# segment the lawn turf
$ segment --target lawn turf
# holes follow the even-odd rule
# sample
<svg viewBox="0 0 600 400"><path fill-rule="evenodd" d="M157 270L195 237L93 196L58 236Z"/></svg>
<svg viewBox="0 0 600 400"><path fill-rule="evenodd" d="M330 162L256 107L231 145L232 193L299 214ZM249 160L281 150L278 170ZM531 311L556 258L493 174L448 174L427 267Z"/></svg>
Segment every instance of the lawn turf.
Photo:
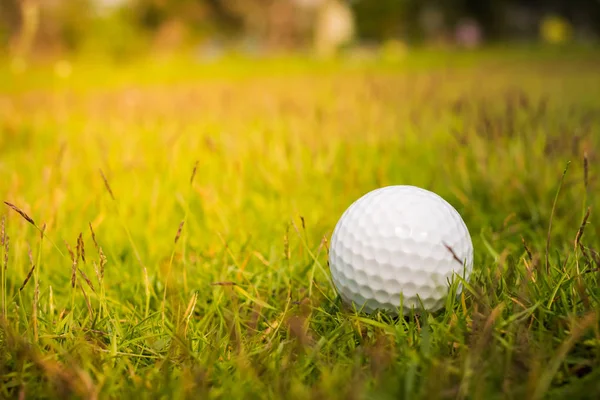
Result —
<svg viewBox="0 0 600 400"><path fill-rule="evenodd" d="M430 54L387 63L276 61L260 63L229 60L209 66L187 61L133 64L122 69L74 61L70 78L57 77L51 65L16 74L7 67L0 70L0 199L7 202L0 211L1 314L0 333L0 397L13 398L262 398L392 399L401 398L597 398L600 394L600 216L598 169L600 154L600 73L597 54L536 56L501 52L447 56L441 64ZM443 195L463 216L474 242L474 274L460 297L449 296L446 311L394 319L382 314L368 316L342 306L332 286L327 265L327 242L340 215L357 198L376 187L412 183Z"/></svg>

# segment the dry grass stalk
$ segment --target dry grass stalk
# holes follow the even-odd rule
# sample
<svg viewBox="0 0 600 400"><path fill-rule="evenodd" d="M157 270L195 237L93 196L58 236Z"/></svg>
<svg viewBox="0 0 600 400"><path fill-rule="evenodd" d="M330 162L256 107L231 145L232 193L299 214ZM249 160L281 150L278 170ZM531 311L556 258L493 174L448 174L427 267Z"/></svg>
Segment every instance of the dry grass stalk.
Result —
<svg viewBox="0 0 600 400"><path fill-rule="evenodd" d="M78 271L87 284L94 293L95 291L95 289L92 282L81 268L78 268Z"/></svg>
<svg viewBox="0 0 600 400"><path fill-rule="evenodd" d="M99 248L100 267L100 274L101 280L103 280L105 268L105 266L107 263L107 259L102 250L102 248Z"/></svg>
<svg viewBox="0 0 600 400"><path fill-rule="evenodd" d="M236 286L236 284L235 282L231 282L226 281L222 282L214 282L210 284L213 286Z"/></svg>
<svg viewBox="0 0 600 400"><path fill-rule="evenodd" d="M102 249L99 245L94 231L90 222L89 226L93 242L95 247L98 252L99 258L99 269L94 261L94 267L100 284L102 284L103 279L104 275L105 266L107 262L107 259Z"/></svg>
<svg viewBox="0 0 600 400"><path fill-rule="evenodd" d="M32 247L28 246L28 254L30 262L31 267L28 273L28 274L23 282L21 287L20 287L19 291L22 291L31 278L36 267L34 263L31 248Z"/></svg>
<svg viewBox="0 0 600 400"><path fill-rule="evenodd" d="M600 253L597 251L593 249L589 248L591 256L591 257L596 265L597 268L600 269Z"/></svg>
<svg viewBox="0 0 600 400"><path fill-rule="evenodd" d="M582 242L579 242L578 245L581 252L585 260L591 262L592 259L590 255L585 247Z"/></svg>
<svg viewBox="0 0 600 400"><path fill-rule="evenodd" d="M193 314L196 304L198 295L195 291L189 302L185 312L184 313L184 318L185 322L184 323L183 336L187 338L187 333L190 319Z"/></svg>
<svg viewBox="0 0 600 400"><path fill-rule="evenodd" d="M93 319L93 310L90 302L86 292L85 291L83 286L79 283L80 290L82 291L90 316L91 319Z"/></svg>
<svg viewBox="0 0 600 400"><path fill-rule="evenodd" d="M184 223L184 221L180 221L182 222L180 223L174 240L175 245L177 243L181 235Z"/></svg>
<svg viewBox="0 0 600 400"><path fill-rule="evenodd" d="M23 282L22 286L20 287L19 291L22 291L31 278L33 273L35 269L35 265L32 265L32 266L28 274Z"/></svg>
<svg viewBox="0 0 600 400"><path fill-rule="evenodd" d="M97 263L95 262L97 261L92 260L93 267L99 284L100 286L102 283L102 279L101 277L99 268Z"/></svg>
<svg viewBox="0 0 600 400"><path fill-rule="evenodd" d="M584 217L581 225L577 233L574 243L575 250L576 250L580 241L582 236L583 236L584 230L591 211L591 207L588 207L586 213Z"/></svg>
<svg viewBox="0 0 600 400"><path fill-rule="evenodd" d="M530 261L534 260L532 254L525 241L524 237L521 237L524 248L527 254Z"/></svg>
<svg viewBox="0 0 600 400"><path fill-rule="evenodd" d="M69 244L66 241L65 244L67 248L71 258L72 263L71 284L72 288L75 288L77 272L77 260L75 255Z"/></svg>
<svg viewBox="0 0 600 400"><path fill-rule="evenodd" d="M190 180L190 185L192 185L197 172L198 164L199 166L199 161L196 161L194 165Z"/></svg>
<svg viewBox="0 0 600 400"><path fill-rule="evenodd" d="M115 201L115 197L107 179L103 171L101 170L100 169L100 173L104 182L106 188L110 195L113 200L114 201Z"/></svg>
<svg viewBox="0 0 600 400"><path fill-rule="evenodd" d="M13 204L6 201L4 201L5 204L16 212L24 218L24 219L35 227L37 227L37 226L32 218L27 214L19 208Z"/></svg>
<svg viewBox="0 0 600 400"><path fill-rule="evenodd" d="M6 272L8 265L8 258L10 246L10 238L9 236L5 236L4 241L4 269Z"/></svg>
<svg viewBox="0 0 600 400"><path fill-rule="evenodd" d="M6 216L3 216L1 220L0 221L0 247L3 246L4 246L4 242L6 234L5 227Z"/></svg>
<svg viewBox="0 0 600 400"><path fill-rule="evenodd" d="M97 242L95 233L92 227L91 223L89 223L89 227L91 232L92 239L95 247L96 247L97 250L99 247Z"/></svg>
<svg viewBox="0 0 600 400"><path fill-rule="evenodd" d="M68 251L72 261L76 260L75 254L74 253L72 249L69 244L65 241L65 245Z"/></svg>
<svg viewBox="0 0 600 400"><path fill-rule="evenodd" d="M34 263L33 256L31 248L31 245L30 247L28 243L28 255L30 262L31 265L35 264Z"/></svg>
<svg viewBox="0 0 600 400"><path fill-rule="evenodd" d="M85 257L85 251L83 238L82 233L80 233L77 239L77 248L76 246L77 254L77 258L78 260L82 260L84 264L86 262Z"/></svg>

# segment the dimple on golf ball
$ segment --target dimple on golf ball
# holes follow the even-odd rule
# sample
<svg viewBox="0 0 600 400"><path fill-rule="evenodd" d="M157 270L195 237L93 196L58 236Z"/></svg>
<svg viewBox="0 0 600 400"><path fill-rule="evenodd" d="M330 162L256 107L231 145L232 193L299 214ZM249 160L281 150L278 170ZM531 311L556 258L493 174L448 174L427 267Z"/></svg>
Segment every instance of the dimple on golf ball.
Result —
<svg viewBox="0 0 600 400"><path fill-rule="evenodd" d="M359 198L343 213L332 234L329 252L329 264L333 282L342 299L348 304L354 303L357 309L370 313L378 309L395 315L401 307L406 311L424 308L432 313L443 307L449 291L450 284L458 275L467 281L471 273L473 261L473 248L471 238L467 227L456 209L440 196L428 190L408 185L397 185L376 189ZM461 292L463 286L458 283L457 294Z"/></svg>

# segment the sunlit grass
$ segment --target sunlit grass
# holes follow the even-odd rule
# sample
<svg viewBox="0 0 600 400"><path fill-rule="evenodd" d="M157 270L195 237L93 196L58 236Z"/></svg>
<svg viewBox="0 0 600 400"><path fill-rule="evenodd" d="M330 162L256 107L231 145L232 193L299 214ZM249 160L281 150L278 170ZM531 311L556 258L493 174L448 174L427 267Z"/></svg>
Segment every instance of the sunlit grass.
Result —
<svg viewBox="0 0 600 400"><path fill-rule="evenodd" d="M509 62L486 53L443 63L412 61L413 68L371 65L359 67L288 60L263 64L230 62L206 71L184 62L128 66L121 70L79 68L75 63L70 82L47 83L53 68L40 69L6 85L0 100L0 195L32 219L38 229L8 206L0 215L6 221L0 261L8 260L2 278L1 390L3 396L62 397L71 393L86 398L158 397L327 398L469 397L490 399L504 392L519 398L538 398L545 393L597 394L600 334L598 324L598 271L600 259L597 170L600 127L600 74L591 62L558 60ZM341 307L330 281L327 263L327 241L342 211L365 192L390 183L422 186L441 194L459 210L470 230L475 246L475 273L463 296L450 300L446 312L398 320L357 314ZM21 288L33 264L32 278ZM581 231L588 206L592 209Z"/></svg>

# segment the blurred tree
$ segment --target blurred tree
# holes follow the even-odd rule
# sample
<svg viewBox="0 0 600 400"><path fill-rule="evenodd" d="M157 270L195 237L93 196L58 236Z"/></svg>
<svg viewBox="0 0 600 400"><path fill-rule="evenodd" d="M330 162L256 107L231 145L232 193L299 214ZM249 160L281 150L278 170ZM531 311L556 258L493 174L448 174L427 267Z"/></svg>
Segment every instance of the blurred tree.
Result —
<svg viewBox="0 0 600 400"><path fill-rule="evenodd" d="M414 18L418 13L421 8L421 2L414 0L380 0L376 1L364 0L356 0L350 3L356 17L356 25L357 35L364 40L371 41L382 41L391 37L397 37L406 35L410 36L414 36L418 28Z"/></svg>
<svg viewBox="0 0 600 400"><path fill-rule="evenodd" d="M236 32L263 42L265 47L273 49L297 48L309 43L311 24L314 17L313 10L303 5L301 0L208 0L212 7L215 16L221 19L218 23L228 26L235 24Z"/></svg>
<svg viewBox="0 0 600 400"><path fill-rule="evenodd" d="M20 14L19 0L2 0L0 3L0 48L9 46L10 40L16 36L20 28L21 15Z"/></svg>
<svg viewBox="0 0 600 400"><path fill-rule="evenodd" d="M540 23L544 15L561 15L577 28L590 34L600 35L600 1L596 0L423 0L353 0L351 3L356 15L357 23L357 32L360 38L369 41L382 41L391 37L401 38L413 42L432 39L429 35L433 34L434 38L442 34L449 36L457 26L467 20L475 22L481 27L483 36L488 40L500 40L513 36L515 32L515 25L521 24L520 34L536 34ZM527 29L524 25L530 25Z"/></svg>
<svg viewBox="0 0 600 400"><path fill-rule="evenodd" d="M123 55L148 45L163 49L197 43L208 36L221 39L250 39L271 49L296 49L312 46L318 30L319 15L325 4L334 0L0 0L0 48L27 47L27 43L33 42L37 51L79 51L83 49L105 51ZM335 0L341 4L348 4L352 11L356 36L361 41L381 43L393 38L415 43L423 41L454 41L457 35L462 37L477 26L485 40L526 37L538 39L542 19L549 15L561 16L572 26L574 38L600 36L600 0Z"/></svg>
<svg viewBox="0 0 600 400"><path fill-rule="evenodd" d="M210 15L210 6L208 0L130 0L128 7L131 11L130 15L132 22L148 32L155 32L161 29L162 26L167 25L173 21L177 20L191 28L196 27L205 27L209 25L212 15Z"/></svg>
<svg viewBox="0 0 600 400"><path fill-rule="evenodd" d="M29 56L34 47L40 21L40 9L38 0L19 0L16 4L18 8L18 13L13 15L18 15L18 19L12 23L13 28L10 34L9 47L12 56L19 59L23 59Z"/></svg>
<svg viewBox="0 0 600 400"><path fill-rule="evenodd" d="M78 45L78 51L87 53L89 55L102 55L108 56L114 59L122 60L136 57L148 49L149 43L154 34L150 34L142 29L138 24L134 23L135 19L134 10L128 7L116 7L107 12L102 13L91 20L84 37Z"/></svg>
<svg viewBox="0 0 600 400"><path fill-rule="evenodd" d="M229 34L240 33L244 23L243 18L232 11L228 6L228 5L221 0L204 0L218 22L221 28L224 32Z"/></svg>
<svg viewBox="0 0 600 400"><path fill-rule="evenodd" d="M33 51L40 53L54 52L57 48L61 47L71 50L76 49L79 40L87 30L91 17L89 0L71 0L67 3L59 0L1 0L0 5L0 22L9 38L8 44L12 54L18 57L26 57Z"/></svg>
<svg viewBox="0 0 600 400"><path fill-rule="evenodd" d="M435 39L442 35L449 36L456 26L466 19L475 21L483 27L483 32L486 37L498 37L502 18L502 0L382 0L375 2L367 0L354 0L353 7L357 16L357 27L359 35L364 39L381 41L391 37L400 38L413 42L419 42L430 39Z"/></svg>
<svg viewBox="0 0 600 400"><path fill-rule="evenodd" d="M55 6L47 8L43 20L41 34L43 35L42 42L59 41L65 46L68 51L75 51L79 49L88 34L93 18L92 10L94 9L92 0L70 0L67 2L56 2Z"/></svg>

